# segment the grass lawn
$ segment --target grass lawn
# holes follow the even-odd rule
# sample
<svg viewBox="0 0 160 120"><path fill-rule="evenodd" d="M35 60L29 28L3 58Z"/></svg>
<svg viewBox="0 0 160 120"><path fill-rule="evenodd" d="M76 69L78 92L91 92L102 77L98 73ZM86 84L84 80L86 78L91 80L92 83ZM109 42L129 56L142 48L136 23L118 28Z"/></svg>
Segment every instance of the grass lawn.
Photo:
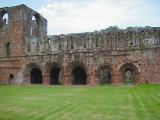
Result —
<svg viewBox="0 0 160 120"><path fill-rule="evenodd" d="M160 120L160 85L151 85L129 86L100 86L94 87L86 86L71 86L67 87L63 86L50 86L32 85L18 86L0 85L0 120Z"/></svg>

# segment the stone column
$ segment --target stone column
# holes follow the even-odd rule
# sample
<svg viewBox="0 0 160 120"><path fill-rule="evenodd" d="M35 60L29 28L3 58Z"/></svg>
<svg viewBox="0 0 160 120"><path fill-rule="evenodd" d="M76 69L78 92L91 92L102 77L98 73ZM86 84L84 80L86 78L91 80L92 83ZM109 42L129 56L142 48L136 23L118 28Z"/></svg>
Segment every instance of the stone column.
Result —
<svg viewBox="0 0 160 120"><path fill-rule="evenodd" d="M93 69L90 75L89 76L89 81L88 85L99 85L99 78L98 73L96 69Z"/></svg>
<svg viewBox="0 0 160 120"><path fill-rule="evenodd" d="M121 74L121 71L119 71L115 68L117 67L113 67L112 76L111 75L112 79L112 84L115 85L119 85L124 84L122 72Z"/></svg>
<svg viewBox="0 0 160 120"><path fill-rule="evenodd" d="M45 64L42 64L42 69L41 67L42 73L42 84L45 85L49 85L50 83L50 75L49 77L50 74L47 70Z"/></svg>
<svg viewBox="0 0 160 120"><path fill-rule="evenodd" d="M28 75L24 75L23 82L23 84L30 84L31 82L30 76Z"/></svg>
<svg viewBox="0 0 160 120"><path fill-rule="evenodd" d="M135 83L145 83L145 80L141 79L140 73L135 73ZM147 83L147 80L146 81Z"/></svg>
<svg viewBox="0 0 160 120"><path fill-rule="evenodd" d="M90 82L92 79L90 74L87 74L86 78L87 76L87 83L85 84L90 85Z"/></svg>
<svg viewBox="0 0 160 120"><path fill-rule="evenodd" d="M46 74L44 75L43 76L43 84L45 85L49 85L50 84L49 80L49 76L50 75Z"/></svg>
<svg viewBox="0 0 160 120"><path fill-rule="evenodd" d="M72 81L71 70L71 66L70 65L65 63L63 66L65 67L63 67L64 69L64 76L63 74L64 78L64 83L62 84L67 85L72 85Z"/></svg>
<svg viewBox="0 0 160 120"><path fill-rule="evenodd" d="M71 75L67 74L64 74L64 85L72 85L71 79Z"/></svg>

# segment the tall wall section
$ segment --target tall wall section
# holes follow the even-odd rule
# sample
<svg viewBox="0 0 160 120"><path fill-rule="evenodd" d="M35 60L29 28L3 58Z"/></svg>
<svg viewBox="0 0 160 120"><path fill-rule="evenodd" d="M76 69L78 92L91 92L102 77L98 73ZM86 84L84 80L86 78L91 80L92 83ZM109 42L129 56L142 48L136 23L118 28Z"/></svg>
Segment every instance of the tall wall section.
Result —
<svg viewBox="0 0 160 120"><path fill-rule="evenodd" d="M47 35L47 20L43 18L40 14L33 10L22 4L17 6L0 8L0 83L4 84L11 83L22 83L23 81L23 71L25 63L25 44L27 44L28 40L28 39L32 39L36 38L41 39L45 36ZM32 17L35 16L33 20Z"/></svg>
<svg viewBox="0 0 160 120"><path fill-rule="evenodd" d="M118 84L124 84L131 83L135 84L142 83L160 83L160 78L159 74L160 68L160 27L131 28L123 30L117 29L112 30L108 29L93 32L69 34L65 35L59 35L47 36L47 20L44 18L37 12L24 5L19 5L19 6L0 8L0 84L53 84L76 85L82 84L93 85L97 85L105 83Z"/></svg>

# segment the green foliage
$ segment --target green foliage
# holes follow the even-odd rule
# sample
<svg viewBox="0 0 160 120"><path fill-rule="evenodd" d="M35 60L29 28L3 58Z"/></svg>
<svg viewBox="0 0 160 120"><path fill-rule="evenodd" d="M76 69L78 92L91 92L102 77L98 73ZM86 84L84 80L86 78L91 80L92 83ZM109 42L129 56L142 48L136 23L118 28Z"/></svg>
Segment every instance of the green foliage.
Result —
<svg viewBox="0 0 160 120"><path fill-rule="evenodd" d="M145 28L147 28L151 29L153 27L149 26L145 26Z"/></svg>
<svg viewBox="0 0 160 120"><path fill-rule="evenodd" d="M142 44L140 46L141 51L142 50L146 50L147 49L146 45Z"/></svg>
<svg viewBox="0 0 160 120"><path fill-rule="evenodd" d="M0 120L159 120L160 116L160 101L159 97L160 89L160 85L151 85L129 86L111 86L83 87L77 86L79 87L49 86L32 85L24 86L18 86L0 85Z"/></svg>
<svg viewBox="0 0 160 120"><path fill-rule="evenodd" d="M112 32L117 32L121 30L121 29L116 26L109 26L109 27L101 31Z"/></svg>
<svg viewBox="0 0 160 120"><path fill-rule="evenodd" d="M140 40L140 44L139 47L142 52L146 50L147 48L147 47L143 41L144 38Z"/></svg>
<svg viewBox="0 0 160 120"><path fill-rule="evenodd" d="M134 79L133 81L133 79L129 79L124 82L127 84L133 84Z"/></svg>
<svg viewBox="0 0 160 120"><path fill-rule="evenodd" d="M109 26L109 27L103 30L100 31L111 32L118 32L122 30L134 31L135 30L149 29L153 28L150 26L141 27L139 26L132 27L130 26L125 29L121 29L117 26ZM97 32L96 30L95 32Z"/></svg>
<svg viewBox="0 0 160 120"><path fill-rule="evenodd" d="M126 30L134 30L136 28L134 27L127 27Z"/></svg>

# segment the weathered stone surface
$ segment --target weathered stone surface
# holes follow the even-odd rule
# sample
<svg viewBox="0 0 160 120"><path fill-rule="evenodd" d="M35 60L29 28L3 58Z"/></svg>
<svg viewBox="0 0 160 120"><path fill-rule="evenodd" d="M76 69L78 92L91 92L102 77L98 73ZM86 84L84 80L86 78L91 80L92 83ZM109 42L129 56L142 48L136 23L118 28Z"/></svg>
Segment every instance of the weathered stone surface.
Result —
<svg viewBox="0 0 160 120"><path fill-rule="evenodd" d="M26 84L31 83L31 79L32 80L42 79L44 85L45 84L55 83L50 81L56 79L60 80L56 84L72 85L76 76L75 74L79 74L81 79L81 75L85 75L86 80L86 84L91 85L97 85L102 83L102 78L107 80L110 79L111 84L122 84L126 83L127 78L133 79L132 82L135 83L160 83L160 77L159 73L160 69L160 27L151 27L127 29L123 30L109 31L108 29L94 32L60 35L47 36L47 20L40 15L40 14L24 5L20 5L18 6L2 8L0 10L0 84ZM5 13L8 13L8 24L4 24L4 20L3 17ZM33 71L34 68L38 68L40 72ZM75 68L79 69L78 73L74 73ZM102 71L106 71L103 74Z"/></svg>

